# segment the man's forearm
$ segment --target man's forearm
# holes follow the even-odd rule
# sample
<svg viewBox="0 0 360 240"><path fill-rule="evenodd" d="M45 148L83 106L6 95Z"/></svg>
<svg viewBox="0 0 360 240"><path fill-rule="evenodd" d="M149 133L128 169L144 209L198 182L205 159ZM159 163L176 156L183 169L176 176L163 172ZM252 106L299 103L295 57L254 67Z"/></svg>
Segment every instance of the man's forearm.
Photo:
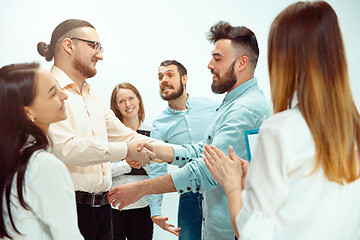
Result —
<svg viewBox="0 0 360 240"><path fill-rule="evenodd" d="M144 195L155 194L160 194L164 193L175 192L177 191L173 182L172 178L170 174L166 174L168 175L165 175L139 182L137 184L140 190Z"/></svg>
<svg viewBox="0 0 360 240"><path fill-rule="evenodd" d="M110 203L114 206L120 204L118 208L121 210L126 206L137 201L141 198L146 195L153 194L157 194L171 192L175 192L176 190L174 183L170 174L162 176L156 178L150 179L136 183L130 183L121 185L108 192L108 199Z"/></svg>

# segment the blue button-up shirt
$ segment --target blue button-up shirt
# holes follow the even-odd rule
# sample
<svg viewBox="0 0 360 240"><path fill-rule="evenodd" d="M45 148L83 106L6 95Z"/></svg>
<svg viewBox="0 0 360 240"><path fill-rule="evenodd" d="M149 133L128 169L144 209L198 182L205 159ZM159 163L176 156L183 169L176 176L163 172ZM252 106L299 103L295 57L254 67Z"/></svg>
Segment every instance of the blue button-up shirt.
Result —
<svg viewBox="0 0 360 240"><path fill-rule="evenodd" d="M202 239L211 240L225 240L234 239L234 233L231 226L226 195L223 188L213 179L202 158L203 154L203 144L214 145L228 155L228 146L232 145L236 154L245 160L247 158L244 134L244 130L259 128L263 121L270 116L270 108L262 91L258 88L257 79L253 78L242 84L226 95L217 112L206 131L206 133L202 142L194 145L184 145L180 147L174 147L174 159L172 164L178 165L183 168L171 173L174 184L179 193L190 191L198 191L204 194L203 211L203 234Z"/></svg>
<svg viewBox="0 0 360 240"><path fill-rule="evenodd" d="M153 123L151 134L151 138L158 139L171 144L194 144L203 140L206 128L210 123L219 105L218 101L206 98L193 98L189 96L186 103L187 109L183 111L178 111L173 109L168 106ZM161 210L162 194L157 194L155 195L150 195L150 200L151 216L161 215ZM149 178L157 177L168 173L168 164L166 163L159 164L159 163L152 162Z"/></svg>

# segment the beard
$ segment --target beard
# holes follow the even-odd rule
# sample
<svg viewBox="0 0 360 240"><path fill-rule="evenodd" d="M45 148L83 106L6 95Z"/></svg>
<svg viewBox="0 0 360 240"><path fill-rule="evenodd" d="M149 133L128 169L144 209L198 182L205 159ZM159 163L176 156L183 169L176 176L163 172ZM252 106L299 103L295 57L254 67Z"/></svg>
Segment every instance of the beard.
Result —
<svg viewBox="0 0 360 240"><path fill-rule="evenodd" d="M237 81L236 76L234 72L234 67L236 60L231 64L231 65L226 72L223 77L220 77L220 74L212 70L211 71L212 74L215 74L218 79L218 80L217 84L213 79L213 81L211 85L211 90L212 88L213 93L220 94L224 93L231 89L236 83Z"/></svg>
<svg viewBox="0 0 360 240"><path fill-rule="evenodd" d="M92 68L81 63L82 62L78 59L80 58L75 57L74 62L73 60L73 65L75 69L79 71L82 76L86 78L90 78L95 76L97 72L96 68Z"/></svg>
<svg viewBox="0 0 360 240"><path fill-rule="evenodd" d="M184 87L181 81L180 79L180 87L174 92L173 93L166 96L163 95L160 89L160 95L162 99L167 101L174 100L178 98L182 95L184 91Z"/></svg>

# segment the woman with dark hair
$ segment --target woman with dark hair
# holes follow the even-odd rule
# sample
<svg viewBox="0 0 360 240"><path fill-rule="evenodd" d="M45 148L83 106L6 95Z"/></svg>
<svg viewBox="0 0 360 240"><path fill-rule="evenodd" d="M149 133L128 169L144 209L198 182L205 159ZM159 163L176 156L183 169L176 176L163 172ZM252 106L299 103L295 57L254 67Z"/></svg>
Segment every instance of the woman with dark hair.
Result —
<svg viewBox="0 0 360 240"><path fill-rule="evenodd" d="M75 197L70 176L64 164L48 151L49 147L49 141L46 134L51 123L63 120L67 117L64 105L67 95L58 89L53 78L49 72L40 68L38 64L33 63L29 64L17 64L5 66L0 69L0 108L2 112L0 116L0 183L1 195L0 199L2 210L0 225L0 238L11 239L83 239L78 228L76 212Z"/></svg>
<svg viewBox="0 0 360 240"><path fill-rule="evenodd" d="M268 45L268 61L272 99L275 115L264 122L260 129L256 148L250 165L244 160L237 157L230 147L229 152L231 159L215 147L205 146L205 162L213 177L224 187L228 202L233 229L240 239L360 239L360 161L360 117L352 97L342 36L336 13L328 3L322 2L300 2L290 5L277 16L271 26ZM241 184L245 177L245 185Z"/></svg>
<svg viewBox="0 0 360 240"><path fill-rule="evenodd" d="M151 240L153 232L153 223L151 218L148 195L135 202L126 207L120 212L117 207L113 207L112 213L113 225L113 234L114 240ZM131 84L127 82L124 82L119 84L114 88L111 96L110 107L115 114L124 125L141 134L148 136L150 136L150 128L143 123L145 116L143 102L139 91ZM111 163L112 173L112 189L122 184L139 182L147 179L150 171L150 165L138 169L134 168L131 168L127 162L119 160L119 161ZM141 226L141 231L139 231L139 226Z"/></svg>

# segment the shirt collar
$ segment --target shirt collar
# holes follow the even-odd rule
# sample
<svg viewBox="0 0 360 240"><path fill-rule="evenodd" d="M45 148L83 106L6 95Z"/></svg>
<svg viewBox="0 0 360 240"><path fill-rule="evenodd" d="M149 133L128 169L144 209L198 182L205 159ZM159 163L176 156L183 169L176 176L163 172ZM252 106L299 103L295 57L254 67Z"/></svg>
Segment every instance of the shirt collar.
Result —
<svg viewBox="0 0 360 240"><path fill-rule="evenodd" d="M190 109L192 106L193 100L188 94L188 98L186 104L187 109L185 111L183 110L178 111L178 110L173 109L169 106L167 107L168 111L169 111L174 114L176 114L187 113Z"/></svg>
<svg viewBox="0 0 360 240"><path fill-rule="evenodd" d="M76 91L80 93L80 89L79 88L71 78L62 70L54 65L53 65L50 71L53 77L54 77L60 88L62 90L67 87L73 88L77 90ZM90 88L90 85L85 81L82 88L82 92L89 92Z"/></svg>
<svg viewBox="0 0 360 240"><path fill-rule="evenodd" d="M249 88L254 85L257 84L257 78L253 78L243 83L237 87L227 94L226 95L224 99L222 104L226 104L233 101L234 100L240 96L244 92Z"/></svg>

